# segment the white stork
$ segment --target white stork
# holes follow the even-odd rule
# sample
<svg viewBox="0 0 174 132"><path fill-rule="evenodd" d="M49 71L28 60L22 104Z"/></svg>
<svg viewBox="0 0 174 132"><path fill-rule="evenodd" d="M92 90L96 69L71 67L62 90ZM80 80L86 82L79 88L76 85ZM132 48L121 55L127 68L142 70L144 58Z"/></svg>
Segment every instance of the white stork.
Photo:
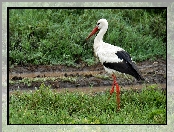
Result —
<svg viewBox="0 0 174 132"><path fill-rule="evenodd" d="M120 47L112 45L108 43L103 42L103 37L106 32L108 28L108 23L106 19L100 19L97 23L96 27L95 27L86 39L87 40L99 30L100 30L94 40L94 44L93 46L95 54L99 59L102 64L103 64L104 68L108 73L112 74L113 79L113 83L112 88L110 91L110 97L114 91L114 87L116 86L117 100L118 111L120 108L120 89L118 83L117 83L115 74L113 73L117 72L115 71L123 73L128 74L134 77L138 80L144 80L144 79L141 75L137 67L133 61L132 60L130 56L125 50Z"/></svg>

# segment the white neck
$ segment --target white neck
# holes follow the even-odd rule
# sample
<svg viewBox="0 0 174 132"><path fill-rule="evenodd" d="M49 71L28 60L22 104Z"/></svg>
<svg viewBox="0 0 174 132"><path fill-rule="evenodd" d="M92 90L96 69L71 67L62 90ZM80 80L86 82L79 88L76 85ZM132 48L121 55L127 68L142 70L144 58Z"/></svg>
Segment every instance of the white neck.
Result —
<svg viewBox="0 0 174 132"><path fill-rule="evenodd" d="M99 33L97 35L94 40L94 44L98 43L103 42L103 37L107 30L107 28L103 28L101 29L100 29Z"/></svg>
<svg viewBox="0 0 174 132"><path fill-rule="evenodd" d="M102 28L97 35L94 40L94 46L93 44L94 51L96 54L97 56L97 52L99 49L99 47L103 45L103 37L107 30L107 28Z"/></svg>

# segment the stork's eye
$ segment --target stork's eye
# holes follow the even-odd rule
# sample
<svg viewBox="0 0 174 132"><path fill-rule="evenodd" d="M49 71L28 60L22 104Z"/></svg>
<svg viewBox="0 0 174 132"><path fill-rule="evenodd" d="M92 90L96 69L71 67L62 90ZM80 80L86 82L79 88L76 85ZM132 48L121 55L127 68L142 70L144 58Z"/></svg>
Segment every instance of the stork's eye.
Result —
<svg viewBox="0 0 174 132"><path fill-rule="evenodd" d="M98 26L100 23L97 23Z"/></svg>

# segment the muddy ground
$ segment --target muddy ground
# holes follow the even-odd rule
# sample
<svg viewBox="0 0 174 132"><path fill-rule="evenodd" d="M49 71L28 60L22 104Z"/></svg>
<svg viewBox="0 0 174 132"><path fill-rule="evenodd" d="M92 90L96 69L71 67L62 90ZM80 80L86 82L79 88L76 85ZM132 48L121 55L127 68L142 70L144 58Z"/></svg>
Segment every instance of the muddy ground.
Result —
<svg viewBox="0 0 174 132"><path fill-rule="evenodd" d="M33 90L39 88L39 87L43 82L47 85L51 85L51 88L59 90L66 88L70 90L88 91L90 87L91 88L95 90L99 89L104 90L107 88L111 89L112 81L111 75L107 74L104 70L103 66L99 63L93 66L86 66L85 64L81 64L79 67L75 67L61 66L60 65L54 66L47 66L43 65L33 66L32 65L28 66L16 66L12 68L9 69L9 79L10 81L9 86L9 90L11 91L19 89L22 90ZM161 88L166 89L166 61L161 59L159 59L155 61L150 61L150 60L139 63L137 63L137 65L139 69L146 81L146 84L156 84L160 85ZM133 87L138 89L142 87L143 82L139 82L134 79L135 78L128 76L123 75L125 74L116 74L117 78L117 82L119 83L120 87L129 89L130 87L133 88ZM28 78L28 81L23 79Z"/></svg>

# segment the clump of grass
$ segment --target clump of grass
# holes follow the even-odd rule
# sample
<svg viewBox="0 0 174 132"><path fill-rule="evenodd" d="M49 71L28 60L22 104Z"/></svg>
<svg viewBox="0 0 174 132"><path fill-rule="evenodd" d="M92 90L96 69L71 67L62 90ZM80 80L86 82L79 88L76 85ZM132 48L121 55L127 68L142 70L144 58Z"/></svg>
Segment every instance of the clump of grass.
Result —
<svg viewBox="0 0 174 132"><path fill-rule="evenodd" d="M61 77L60 80L62 80L64 82L70 82L75 83L77 81L77 77Z"/></svg>
<svg viewBox="0 0 174 132"><path fill-rule="evenodd" d="M111 78L107 75L103 74L104 75L99 74L95 74L97 75L94 75L94 77L102 79L109 79Z"/></svg>
<svg viewBox="0 0 174 132"><path fill-rule="evenodd" d="M158 87L150 87L144 88L142 92L127 91L121 94L121 108L120 112L116 111L117 106L116 106L114 94L109 101L108 99L109 95L108 91L101 94L86 94L77 92L73 92L57 93L55 91L51 90L49 86L42 84L39 89L33 92L29 93L25 93L17 92L10 95L9 106L9 123L12 124L166 124L166 95L159 90L154 90Z"/></svg>
<svg viewBox="0 0 174 132"><path fill-rule="evenodd" d="M88 42L84 43L85 39L92 30L96 23L100 18L106 18L109 23L109 28L104 40L114 45L120 46L128 51L132 56L135 61L142 61L148 59L155 59L159 57L164 58L166 57L166 9L157 10L155 9L86 9L9 9L9 61L11 66L15 64L20 65L34 64L32 65L47 64L64 64L72 66L75 66L82 62L92 65L95 63L95 59L93 55L93 37Z"/></svg>
<svg viewBox="0 0 174 132"><path fill-rule="evenodd" d="M37 82L38 81L42 82L47 81L49 80L54 81L58 78L56 77L43 77L45 78L42 77L40 78L21 78L21 80L9 80L9 84L18 84L23 83L27 85L28 86L30 86L32 82ZM61 79L64 80L66 79Z"/></svg>

